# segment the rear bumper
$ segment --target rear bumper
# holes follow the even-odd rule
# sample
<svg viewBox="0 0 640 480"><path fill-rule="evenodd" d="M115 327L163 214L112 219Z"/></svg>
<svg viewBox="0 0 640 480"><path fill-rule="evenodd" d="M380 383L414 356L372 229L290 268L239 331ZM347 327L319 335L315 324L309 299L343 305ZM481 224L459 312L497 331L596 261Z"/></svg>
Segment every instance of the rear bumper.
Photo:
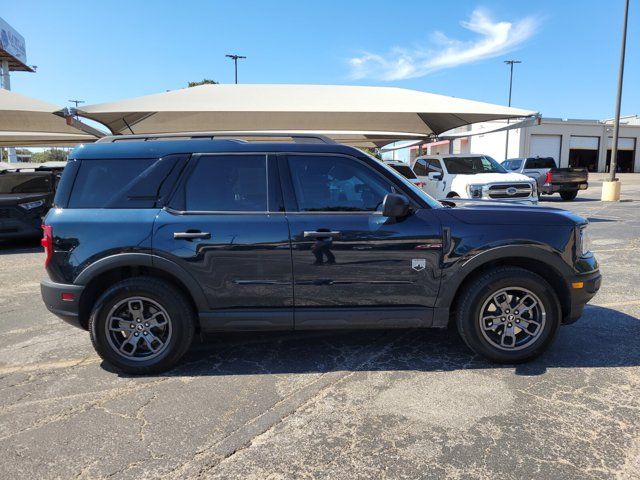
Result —
<svg viewBox="0 0 640 480"><path fill-rule="evenodd" d="M588 182L578 183L554 184L545 184L540 187L540 192L544 194L550 194L568 191L573 191L586 190L588 187Z"/></svg>
<svg viewBox="0 0 640 480"><path fill-rule="evenodd" d="M84 288L82 285L74 285L55 283L48 279L41 280L41 295L47 309L54 314L66 322L78 328L86 328L80 323L79 310L79 301ZM69 294L73 294L73 300L62 300L62 293Z"/></svg>
<svg viewBox="0 0 640 480"><path fill-rule="evenodd" d="M570 286L570 292L571 302L569 314L563 320L563 324L571 324L578 320L582 315L585 304L594 297L600 288L601 284L601 275L599 270L588 274L575 275L571 280ZM582 283L582 287L573 289L573 285L578 283Z"/></svg>

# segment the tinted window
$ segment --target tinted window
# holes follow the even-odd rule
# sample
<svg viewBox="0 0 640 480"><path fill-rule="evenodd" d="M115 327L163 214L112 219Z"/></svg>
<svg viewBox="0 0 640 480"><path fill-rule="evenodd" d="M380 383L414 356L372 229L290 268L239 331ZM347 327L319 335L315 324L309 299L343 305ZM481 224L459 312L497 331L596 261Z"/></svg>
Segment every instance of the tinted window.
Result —
<svg viewBox="0 0 640 480"><path fill-rule="evenodd" d="M522 165L522 160L508 160L502 163L503 168L504 167L508 170L512 171L516 171L519 170Z"/></svg>
<svg viewBox="0 0 640 480"><path fill-rule="evenodd" d="M430 159L432 160L429 160L427 168L429 173L433 172L440 173L442 172L442 167L439 160L435 159Z"/></svg>
<svg viewBox="0 0 640 480"><path fill-rule="evenodd" d="M425 159L418 159L414 165L413 169L416 175L421 176L426 176L427 174L427 163Z"/></svg>
<svg viewBox="0 0 640 480"><path fill-rule="evenodd" d="M336 156L289 156L289 163L293 185L300 211L375 211L380 207L386 194L394 192L392 185L369 167L353 159Z"/></svg>
<svg viewBox="0 0 640 480"><path fill-rule="evenodd" d="M52 191L52 180L53 176L49 174L12 173L11 172L0 175L0 193L4 194L21 193L47 193Z"/></svg>
<svg viewBox="0 0 640 480"><path fill-rule="evenodd" d="M114 198L118 195L147 168L154 163L157 159L121 159L117 160L83 160L80 166L74 182L69 204L69 208L103 208Z"/></svg>
<svg viewBox="0 0 640 480"><path fill-rule="evenodd" d="M556 168L555 162L553 158L547 157L545 158L530 158L526 160L525 168L530 169L549 169Z"/></svg>
<svg viewBox="0 0 640 480"><path fill-rule="evenodd" d="M213 156L203 157L199 159L185 186L186 210L191 211L253 211L262 212L267 211L267 172L265 155L235 155L231 156Z"/></svg>
<svg viewBox="0 0 640 480"><path fill-rule="evenodd" d="M410 179L414 179L417 177L408 165L388 165L392 168L401 174L405 177Z"/></svg>
<svg viewBox="0 0 640 480"><path fill-rule="evenodd" d="M492 158L485 155L486 156L464 157L455 157L445 158L444 160L447 170L451 174L466 174L489 173L505 173L506 171L501 165Z"/></svg>

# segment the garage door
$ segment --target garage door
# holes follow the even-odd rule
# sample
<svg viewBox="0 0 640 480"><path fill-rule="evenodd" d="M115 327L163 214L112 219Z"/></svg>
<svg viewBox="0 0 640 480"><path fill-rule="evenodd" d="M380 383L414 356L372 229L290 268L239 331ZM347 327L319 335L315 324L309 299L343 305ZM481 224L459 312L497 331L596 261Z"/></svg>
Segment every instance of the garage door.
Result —
<svg viewBox="0 0 640 480"><path fill-rule="evenodd" d="M570 149L599 150L599 137L585 136L571 136L570 141Z"/></svg>
<svg viewBox="0 0 640 480"><path fill-rule="evenodd" d="M619 137L618 140L618 150L635 150L635 138ZM612 149L613 142L612 137L608 137L608 149Z"/></svg>
<svg viewBox="0 0 640 480"><path fill-rule="evenodd" d="M557 163L560 157L561 139L561 135L550 135L532 134L530 141L529 156L550 157L554 158Z"/></svg>

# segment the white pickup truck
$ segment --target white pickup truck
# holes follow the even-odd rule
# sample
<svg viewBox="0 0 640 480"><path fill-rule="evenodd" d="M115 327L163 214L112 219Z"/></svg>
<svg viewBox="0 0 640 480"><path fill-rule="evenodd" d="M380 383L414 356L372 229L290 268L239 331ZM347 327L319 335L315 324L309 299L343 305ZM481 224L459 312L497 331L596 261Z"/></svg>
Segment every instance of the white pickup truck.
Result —
<svg viewBox="0 0 640 480"><path fill-rule="evenodd" d="M423 190L435 199L455 198L509 201L525 204L538 204L537 186L535 180L521 174L510 173L496 161L487 155L473 154L442 154L417 157L413 165L413 170L419 181L423 183Z"/></svg>

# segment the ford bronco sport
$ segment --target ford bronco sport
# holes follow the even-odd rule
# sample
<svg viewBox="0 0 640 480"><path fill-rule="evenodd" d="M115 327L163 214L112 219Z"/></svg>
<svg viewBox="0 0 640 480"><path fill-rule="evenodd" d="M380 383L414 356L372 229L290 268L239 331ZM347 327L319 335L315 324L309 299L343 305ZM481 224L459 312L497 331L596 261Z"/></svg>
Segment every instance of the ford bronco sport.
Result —
<svg viewBox="0 0 640 480"><path fill-rule="evenodd" d="M73 325L88 330L99 356L122 371L138 374L159 372L174 366L189 347L196 333L218 331L438 327L454 324L470 349L494 362L515 363L533 359L550 346L560 326L576 321L601 284L598 265L586 242L587 220L559 209L493 204L447 207L428 196L395 171L357 149L317 136L307 138L291 135L292 141L225 139L204 133L187 139L111 137L74 149L61 179L53 208L45 219L43 240L48 278L41 282L42 297L49 310Z"/></svg>

